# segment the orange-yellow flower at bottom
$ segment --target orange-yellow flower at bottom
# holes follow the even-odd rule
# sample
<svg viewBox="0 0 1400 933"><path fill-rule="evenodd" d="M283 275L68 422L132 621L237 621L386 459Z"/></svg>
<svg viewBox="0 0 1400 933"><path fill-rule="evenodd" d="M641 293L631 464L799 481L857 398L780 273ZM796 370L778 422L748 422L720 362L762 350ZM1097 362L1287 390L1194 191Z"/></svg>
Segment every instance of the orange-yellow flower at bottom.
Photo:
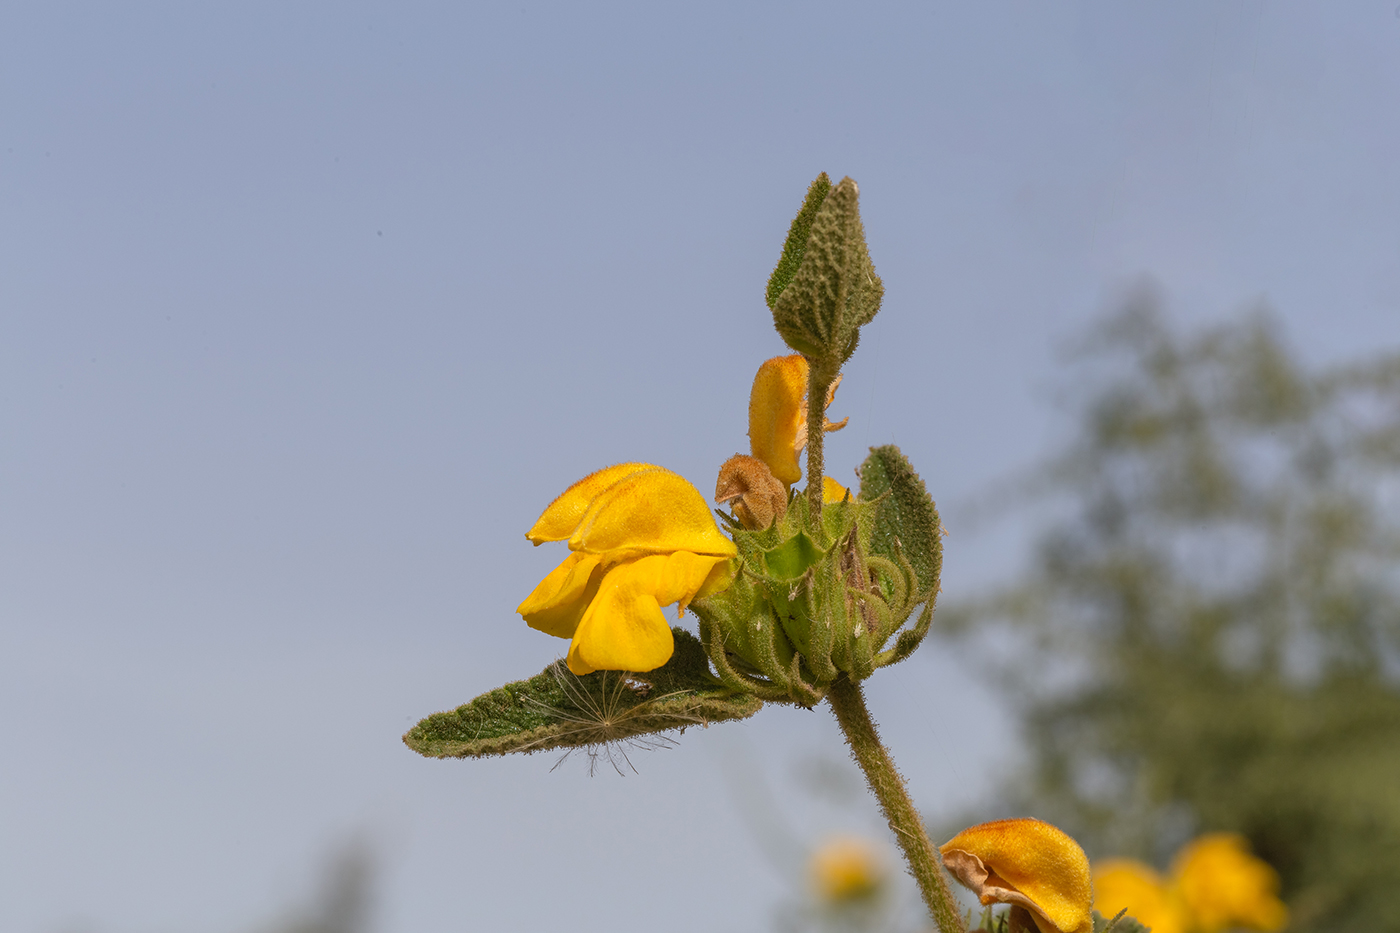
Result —
<svg viewBox="0 0 1400 933"><path fill-rule="evenodd" d="M730 579L727 565L738 549L719 531L701 494L681 476L650 464L625 463L599 471L572 485L547 508L526 536L535 544L567 538L573 553L545 578L517 609L531 627L571 641L566 663L578 676L597 670L650 671L666 663L674 649L673 636L660 607L678 602L678 616L693 599L726 586Z"/></svg>
<svg viewBox="0 0 1400 933"><path fill-rule="evenodd" d="M1034 819L1012 819L980 824L963 831L939 848L945 866L958 881L978 895L981 904L1005 903L1026 909L1041 933L1090 933L1092 929L1092 890L1088 860L1079 844L1053 825Z"/></svg>
<svg viewBox="0 0 1400 933"><path fill-rule="evenodd" d="M1106 918L1112 918L1122 910L1154 933L1187 933L1189 922L1179 897L1151 867L1131 859L1109 859L1095 864L1093 875L1094 901L1097 910Z"/></svg>
<svg viewBox="0 0 1400 933"><path fill-rule="evenodd" d="M1236 927L1264 931L1278 931L1288 923L1288 909L1277 897L1280 884L1278 876L1273 868L1250 853L1247 841L1241 836L1231 833L1211 833L1199 837L1182 849L1174 860L1172 872L1177 890L1194 920L1196 929L1205 933Z"/></svg>

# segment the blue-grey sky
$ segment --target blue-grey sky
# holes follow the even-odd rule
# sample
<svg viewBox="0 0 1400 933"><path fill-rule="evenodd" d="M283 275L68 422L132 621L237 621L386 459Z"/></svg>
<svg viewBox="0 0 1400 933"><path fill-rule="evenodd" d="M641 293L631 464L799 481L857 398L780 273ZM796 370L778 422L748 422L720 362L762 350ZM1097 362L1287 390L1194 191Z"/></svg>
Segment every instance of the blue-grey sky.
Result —
<svg viewBox="0 0 1400 933"><path fill-rule="evenodd" d="M426 762L397 741L417 718L543 668L566 644L526 628L513 609L562 554L522 536L550 498L588 471L627 459L664 463L707 490L721 461L745 446L746 393L758 363L782 351L761 296L791 216L817 171L856 177L872 254L888 291L832 409L852 425L832 439L827 459L844 479L870 444L899 442L943 505L955 505L1045 452L1065 425L1046 402L1058 348L1143 274L1156 277L1180 320L1199 324L1267 301L1309 360L1333 360L1400 344L1400 16L1394 1L913 4L9 3L0 8L0 928L36 932L243 931L295 903L336 841L363 832L380 851L379 928L385 931L657 928L763 930L787 882L766 860L729 787L754 756L804 839L839 821L784 787L806 755L842 753L826 711L766 710L748 724L687 732L678 748L642 755L625 778L541 756L480 762ZM1015 760L1014 734L969 660L934 645L877 679L871 703L922 807L937 815L971 802ZM1018 566L1026 530L974 536L951 510L944 589L951 599Z"/></svg>

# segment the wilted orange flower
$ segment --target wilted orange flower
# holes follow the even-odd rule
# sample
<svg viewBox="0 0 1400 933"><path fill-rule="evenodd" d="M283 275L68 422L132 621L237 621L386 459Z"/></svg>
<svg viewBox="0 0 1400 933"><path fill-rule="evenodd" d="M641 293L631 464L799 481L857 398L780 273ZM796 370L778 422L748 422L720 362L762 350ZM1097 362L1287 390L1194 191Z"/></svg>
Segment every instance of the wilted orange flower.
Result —
<svg viewBox="0 0 1400 933"><path fill-rule="evenodd" d="M963 831L939 848L946 868L961 883L977 894L981 904L1005 903L1026 909L1041 933L1091 933L1093 927L1091 911L1092 897L1089 863L1081 847L1071 837L1052 825L1035 819L1012 819L981 824Z"/></svg>

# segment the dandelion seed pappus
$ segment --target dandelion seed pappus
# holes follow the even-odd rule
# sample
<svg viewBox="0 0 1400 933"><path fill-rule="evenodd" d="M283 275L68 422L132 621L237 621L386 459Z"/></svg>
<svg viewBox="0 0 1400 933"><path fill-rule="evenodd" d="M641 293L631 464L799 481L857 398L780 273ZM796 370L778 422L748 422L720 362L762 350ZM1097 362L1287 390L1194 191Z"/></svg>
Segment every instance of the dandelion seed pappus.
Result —
<svg viewBox="0 0 1400 933"><path fill-rule="evenodd" d="M570 744L551 769L555 770L576 751L582 750L588 756L590 777L595 774L600 761L605 761L620 775L624 774L622 765L637 773L627 751L646 751L674 747L677 743L669 736L658 734L657 729L681 729L704 720L681 709L658 707L661 701L680 696L683 692L651 697L653 685L629 672L601 671L582 677L572 674L561 659L548 669L563 693L563 703L549 704L527 697L529 704L566 727L548 740L551 746ZM590 690L590 681L597 686Z"/></svg>

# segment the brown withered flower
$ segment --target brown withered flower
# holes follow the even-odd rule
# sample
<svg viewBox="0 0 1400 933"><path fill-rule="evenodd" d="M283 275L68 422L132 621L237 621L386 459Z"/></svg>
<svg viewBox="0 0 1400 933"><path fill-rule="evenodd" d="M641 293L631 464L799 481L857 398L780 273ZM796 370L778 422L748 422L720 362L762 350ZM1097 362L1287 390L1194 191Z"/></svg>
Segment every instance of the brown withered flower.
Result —
<svg viewBox="0 0 1400 933"><path fill-rule="evenodd" d="M775 477L772 471L764 461L752 456L737 454L727 460L721 467L716 485L715 500L720 506L728 505L736 518L749 530L759 530L769 527L786 513L788 501L787 487Z"/></svg>

